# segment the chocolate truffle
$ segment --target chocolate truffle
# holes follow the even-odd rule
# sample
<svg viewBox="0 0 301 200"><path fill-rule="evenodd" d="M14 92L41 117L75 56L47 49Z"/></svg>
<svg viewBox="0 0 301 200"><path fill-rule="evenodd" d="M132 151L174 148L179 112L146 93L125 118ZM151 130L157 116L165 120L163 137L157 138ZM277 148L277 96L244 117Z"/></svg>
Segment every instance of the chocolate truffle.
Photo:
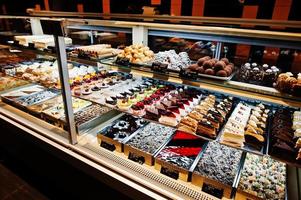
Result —
<svg viewBox="0 0 301 200"><path fill-rule="evenodd" d="M214 64L218 62L219 60L215 58L212 58L214 59L210 59L212 60Z"/></svg>
<svg viewBox="0 0 301 200"><path fill-rule="evenodd" d="M227 73L225 70L219 70L216 74L217 76L226 77L227 77L228 74Z"/></svg>
<svg viewBox="0 0 301 200"><path fill-rule="evenodd" d="M204 73L205 69L204 71L203 65L202 67L198 67L197 70L198 73Z"/></svg>
<svg viewBox="0 0 301 200"><path fill-rule="evenodd" d="M193 71L196 71L199 66L196 64L192 64L187 68Z"/></svg>
<svg viewBox="0 0 301 200"><path fill-rule="evenodd" d="M205 70L209 68L212 68L214 64L212 60L207 60L209 61L205 61L203 64L203 66Z"/></svg>
<svg viewBox="0 0 301 200"><path fill-rule="evenodd" d="M233 71L231 67L227 65L224 69L227 73L228 77L229 76L231 75Z"/></svg>
<svg viewBox="0 0 301 200"><path fill-rule="evenodd" d="M224 61L227 66L229 64L229 60L227 58L223 58L219 61Z"/></svg>
<svg viewBox="0 0 301 200"><path fill-rule="evenodd" d="M219 62L215 63L214 67L214 71L217 72L221 70L225 70L224 69L226 65L223 61L217 61Z"/></svg>
<svg viewBox="0 0 301 200"><path fill-rule="evenodd" d="M208 56L207 56L200 58L197 62L197 64L200 66L202 66L205 61L210 60L210 57Z"/></svg>
<svg viewBox="0 0 301 200"><path fill-rule="evenodd" d="M214 70L209 68L205 70L205 74L212 75L214 75Z"/></svg>

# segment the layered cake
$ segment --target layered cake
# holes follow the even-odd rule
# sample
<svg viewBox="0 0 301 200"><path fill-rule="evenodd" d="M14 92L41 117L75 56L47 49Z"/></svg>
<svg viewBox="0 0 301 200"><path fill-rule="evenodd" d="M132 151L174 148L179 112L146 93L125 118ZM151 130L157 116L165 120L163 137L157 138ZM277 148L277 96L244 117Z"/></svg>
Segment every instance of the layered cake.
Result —
<svg viewBox="0 0 301 200"><path fill-rule="evenodd" d="M259 156L252 154L248 153L245 162L244 167L242 171L241 176L238 187L238 189L262 199L274 200L277 199L285 199L286 181L286 167L284 163L279 162L272 159L267 156Z"/></svg>
<svg viewBox="0 0 301 200"><path fill-rule="evenodd" d="M280 108L275 112L271 130L270 137L270 153L273 155L287 160L294 161L296 157L297 151L295 148L294 134L292 118L293 116L293 111L287 108Z"/></svg>
<svg viewBox="0 0 301 200"><path fill-rule="evenodd" d="M204 153L202 157L195 168L194 172L203 176L220 182L226 185L232 186L236 175L238 170L239 165L242 153L242 151L229 147L222 145L217 142L209 142Z"/></svg>
<svg viewBox="0 0 301 200"><path fill-rule="evenodd" d="M218 132L228 113L231 109L232 105L232 98L228 98L217 101L215 95L208 95L205 99L201 101L199 105L195 106L193 111L192 111L184 118L180 122L178 126L178 130L179 130L189 133L201 135L206 136L212 138L216 138Z"/></svg>
<svg viewBox="0 0 301 200"><path fill-rule="evenodd" d="M23 35L19 36L15 36L14 39L14 40L19 42L19 45L26 46L30 45L28 44L31 43L33 42L33 40L42 39L46 39L53 38L53 36L49 35Z"/></svg>
<svg viewBox="0 0 301 200"><path fill-rule="evenodd" d="M139 118L129 115L126 114L121 117L113 122L112 124L108 126L99 133L114 140L121 142L130 136L136 131L140 128L147 124L148 123L144 120L140 118Z"/></svg>
<svg viewBox="0 0 301 200"><path fill-rule="evenodd" d="M298 152L297 158L295 159L300 160L301 160L301 111L295 111L293 114L293 124L292 128L294 131L294 138L296 141L295 148L299 149Z"/></svg>
<svg viewBox="0 0 301 200"><path fill-rule="evenodd" d="M76 47L75 49L75 53L80 57L85 56L83 57L87 56L91 58L99 58L107 56L113 56L118 54L120 50L112 48L110 44L95 44L97 45L92 45Z"/></svg>
<svg viewBox="0 0 301 200"><path fill-rule="evenodd" d="M251 145L253 147L258 150L260 150L263 146L264 142L266 139L266 126L269 113L269 109L266 109L264 105L263 104L259 104L253 108L252 109L251 114L246 127L245 130L245 144Z"/></svg>
<svg viewBox="0 0 301 200"><path fill-rule="evenodd" d="M43 38L33 39L32 42L33 43L35 48L41 49L45 49L49 47L53 47L55 46L54 37L46 37L48 38ZM72 39L67 37L64 37L64 41L66 45L71 45L72 43Z"/></svg>
<svg viewBox="0 0 301 200"><path fill-rule="evenodd" d="M251 112L251 107L242 103L239 103L235 108L228 120L225 126L221 136L220 141L221 143L236 147L243 147L244 145L245 140L244 136L245 128L249 119Z"/></svg>
<svg viewBox="0 0 301 200"><path fill-rule="evenodd" d="M144 152L146 152L150 154L154 154L170 137L170 136L174 133L175 129L161 125L153 123L150 123L138 131L136 135L127 142L126 144L130 146L138 149Z"/></svg>
<svg viewBox="0 0 301 200"><path fill-rule="evenodd" d="M194 161L198 155L202 150L203 144L204 146L204 141L199 138L196 136L180 131L176 131L172 139L159 153L156 158L163 161L167 162L176 166L184 169L189 170Z"/></svg>

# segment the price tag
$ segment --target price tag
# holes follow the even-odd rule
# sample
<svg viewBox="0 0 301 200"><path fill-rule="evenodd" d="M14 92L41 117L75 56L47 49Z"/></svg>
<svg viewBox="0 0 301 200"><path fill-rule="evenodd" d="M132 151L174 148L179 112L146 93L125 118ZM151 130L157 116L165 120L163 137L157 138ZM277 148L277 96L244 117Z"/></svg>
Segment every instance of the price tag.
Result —
<svg viewBox="0 0 301 200"><path fill-rule="evenodd" d="M138 162L139 164L143 164L145 162L145 158L142 156L137 155L133 153L130 153L128 157L128 159L133 160L131 161Z"/></svg>
<svg viewBox="0 0 301 200"><path fill-rule="evenodd" d="M115 145L107 143L108 142L101 141L101 145L100 146L108 150L113 151L116 149Z"/></svg>
<svg viewBox="0 0 301 200"><path fill-rule="evenodd" d="M223 196L224 190L219 188L217 188L212 185L204 183L202 189L202 191L212 195L216 197L221 199Z"/></svg>
<svg viewBox="0 0 301 200"><path fill-rule="evenodd" d="M161 173L170 177L177 180L179 177L179 172L175 170L168 169L167 167L161 167L161 171L160 171Z"/></svg>

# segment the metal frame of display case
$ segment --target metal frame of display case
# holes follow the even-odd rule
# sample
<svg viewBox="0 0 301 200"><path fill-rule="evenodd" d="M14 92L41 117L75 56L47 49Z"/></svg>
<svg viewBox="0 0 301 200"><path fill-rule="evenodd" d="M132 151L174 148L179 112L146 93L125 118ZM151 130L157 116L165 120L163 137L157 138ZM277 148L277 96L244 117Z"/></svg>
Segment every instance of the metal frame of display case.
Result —
<svg viewBox="0 0 301 200"><path fill-rule="evenodd" d="M185 25L179 25L152 23L142 23L117 21L78 19L62 19L64 23L63 27L68 33L67 29L110 31L132 33L133 44L137 44L141 43L147 45L149 35L160 36L177 36L186 38L211 41L215 40L221 43L230 41L237 43L268 45L272 45L295 49L301 49L301 34L297 33L292 33L252 30L241 30L232 28ZM108 174L113 178L122 180L134 190L138 188L146 195L150 197L161 198L169 198L176 199L180 198L187 199L215 199L214 197L207 195L194 186L189 183L181 183L155 172L151 169L128 160L124 155L118 154L116 155L106 150L97 148L97 144L90 142L88 133L79 138L79 143L77 144L76 137L70 130L69 137L71 138L70 145L66 142L60 143L63 147L73 151L77 154L73 156L87 163L92 167L96 168ZM258 98L263 101L292 106L301 107L301 103L291 99L288 100L281 97L272 97L260 94L255 96L251 92L233 88L224 89L223 85L219 85L208 82L200 82L190 81L164 75L162 76L152 72L145 72L133 69L128 69L120 67L112 67L112 69L129 72L139 75L156 78L172 82L185 84L199 87L207 90L220 91L236 96L242 96L253 99ZM0 108L0 116L3 120L14 121L25 129L30 128L23 122L22 124L22 117L28 117L18 110L15 115L11 115L13 108L6 105ZM71 60L75 58L67 58L62 47L57 40L56 44L61 63L59 66L61 79L66 87L63 87L63 94L66 94L68 79L68 73L66 69L67 59ZM32 27L33 33L40 33L39 18L33 17L24 17L32 19ZM68 98L63 102L67 110L67 115L72 119L73 112L68 112L73 109L70 103L71 95L69 90L67 94L70 98L68 104ZM31 128L31 131L42 132L38 126ZM300 170L296 169L294 175L298 174ZM48 138L48 133L43 134L44 137ZM86 60L76 59L78 61L86 62ZM217 59L222 52L218 51ZM294 24L299 29L299 25ZM95 61L95 65L99 62ZM55 139L56 142L60 139ZM234 39L238 37L241 39Z"/></svg>

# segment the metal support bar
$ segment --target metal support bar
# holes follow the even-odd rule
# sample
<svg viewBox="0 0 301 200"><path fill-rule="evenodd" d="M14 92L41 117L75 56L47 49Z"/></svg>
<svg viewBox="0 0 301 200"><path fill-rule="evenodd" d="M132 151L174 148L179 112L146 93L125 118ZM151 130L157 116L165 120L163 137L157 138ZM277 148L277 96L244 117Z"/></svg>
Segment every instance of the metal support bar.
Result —
<svg viewBox="0 0 301 200"><path fill-rule="evenodd" d="M32 35L43 35L43 31L40 21L40 19L36 18L30 18L31 29L32 31Z"/></svg>
<svg viewBox="0 0 301 200"><path fill-rule="evenodd" d="M221 56L222 48L222 43L221 42L217 42L216 46L215 57L215 58L219 60Z"/></svg>
<svg viewBox="0 0 301 200"><path fill-rule="evenodd" d="M89 33L91 46L92 45L94 44L93 32L92 29Z"/></svg>
<svg viewBox="0 0 301 200"><path fill-rule="evenodd" d="M163 31L159 30L149 29L147 33L151 36L172 37L176 37L188 39L210 41L216 41L228 43L241 44L255 45L260 46L276 47L280 48L301 49L301 42L299 41L289 41L278 39L273 39L272 37L269 39L263 38L265 37L259 38L252 38L239 36L219 35L208 34L200 32L200 33L195 32L191 32L169 31Z"/></svg>
<svg viewBox="0 0 301 200"><path fill-rule="evenodd" d="M148 46L148 31L146 27L144 26L134 26L132 32L132 43L135 44L142 44L146 46Z"/></svg>
<svg viewBox="0 0 301 200"><path fill-rule="evenodd" d="M69 134L70 132L69 139L71 144L76 144L77 142L77 134L74 119L74 115L73 111L72 102L71 91L69 83L69 77L67 65L67 58L66 54L65 47L64 37L60 36L54 36L57 55L59 75L62 89L62 94L64 105L65 116L67 123Z"/></svg>

